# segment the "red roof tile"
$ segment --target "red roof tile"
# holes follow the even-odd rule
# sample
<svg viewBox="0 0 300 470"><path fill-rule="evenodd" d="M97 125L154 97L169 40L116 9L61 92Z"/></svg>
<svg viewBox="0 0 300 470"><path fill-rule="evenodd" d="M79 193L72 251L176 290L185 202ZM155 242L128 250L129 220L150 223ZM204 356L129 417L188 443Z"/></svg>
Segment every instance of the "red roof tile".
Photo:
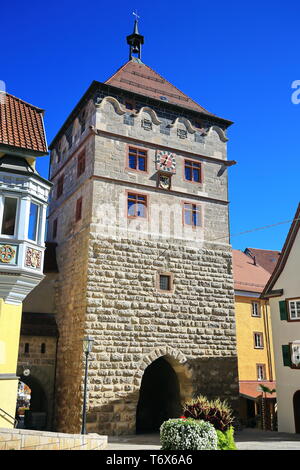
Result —
<svg viewBox="0 0 300 470"><path fill-rule="evenodd" d="M43 110L9 94L1 92L0 95L0 145L6 145L32 151L35 151L43 154L47 154L47 147L43 121Z"/></svg>
<svg viewBox="0 0 300 470"><path fill-rule="evenodd" d="M280 255L280 251L268 250L259 249L253 248L246 248L245 253L250 255L255 256L256 262L257 264L261 266L271 274L273 271L276 265Z"/></svg>
<svg viewBox="0 0 300 470"><path fill-rule="evenodd" d="M239 382L239 390L240 394L253 399L257 398L262 396L263 393L259 386L260 384L272 390L276 389L276 382L264 381L259 381L255 382ZM270 393L266 393L266 398L276 398L276 391L271 394Z"/></svg>
<svg viewBox="0 0 300 470"><path fill-rule="evenodd" d="M156 99L162 101L161 96L166 97L168 102L206 114L210 116L214 116L205 109L190 98L166 80L160 75L148 66L135 60L131 60L126 63L113 75L103 83Z"/></svg>
<svg viewBox="0 0 300 470"><path fill-rule="evenodd" d="M264 288L270 277L270 273L262 267L257 264L255 265L253 259L249 256L239 250L233 250L233 266L234 288L237 290L247 291L261 293Z"/></svg>
<svg viewBox="0 0 300 470"><path fill-rule="evenodd" d="M264 297L268 297L268 296L272 295L272 290L275 284L283 270L289 257L291 251L295 240L298 234L300 227L300 203L299 203L292 223L287 236L283 247L279 257L278 261L266 286L263 293Z"/></svg>

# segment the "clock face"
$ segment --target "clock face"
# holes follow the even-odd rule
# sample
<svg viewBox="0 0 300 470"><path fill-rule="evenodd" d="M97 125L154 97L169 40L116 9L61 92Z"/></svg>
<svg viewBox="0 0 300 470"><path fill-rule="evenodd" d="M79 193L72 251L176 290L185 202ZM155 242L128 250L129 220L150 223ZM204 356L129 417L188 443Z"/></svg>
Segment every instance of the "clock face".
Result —
<svg viewBox="0 0 300 470"><path fill-rule="evenodd" d="M175 173L176 169L176 164L175 155L170 152L163 151L159 151L157 152L156 161L156 165L158 170L168 172Z"/></svg>

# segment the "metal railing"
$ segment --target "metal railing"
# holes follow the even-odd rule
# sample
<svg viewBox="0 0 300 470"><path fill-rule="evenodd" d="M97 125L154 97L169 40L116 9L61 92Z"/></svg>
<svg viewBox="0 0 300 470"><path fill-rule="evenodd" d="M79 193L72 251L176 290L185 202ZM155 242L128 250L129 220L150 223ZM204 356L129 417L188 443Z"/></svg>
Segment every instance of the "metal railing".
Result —
<svg viewBox="0 0 300 470"><path fill-rule="evenodd" d="M0 416L10 422L11 425L12 423L15 429L18 423L18 420L14 417L5 411L4 409L0 408ZM4 416L1 414L4 413Z"/></svg>

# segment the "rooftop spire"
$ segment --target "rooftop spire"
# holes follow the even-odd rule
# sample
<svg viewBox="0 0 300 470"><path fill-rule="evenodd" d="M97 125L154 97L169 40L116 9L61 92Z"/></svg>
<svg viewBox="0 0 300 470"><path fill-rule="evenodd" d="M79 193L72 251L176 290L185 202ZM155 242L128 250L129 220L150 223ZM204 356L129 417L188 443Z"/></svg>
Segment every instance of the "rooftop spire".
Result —
<svg viewBox="0 0 300 470"><path fill-rule="evenodd" d="M134 28L132 35L127 36L127 42L130 47L129 56L129 60L130 60L136 56L133 54L137 54L138 59L142 60L141 59L141 47L143 43L144 45L144 38L143 36L139 34L138 25L138 21L139 17L136 12L132 12L135 17Z"/></svg>

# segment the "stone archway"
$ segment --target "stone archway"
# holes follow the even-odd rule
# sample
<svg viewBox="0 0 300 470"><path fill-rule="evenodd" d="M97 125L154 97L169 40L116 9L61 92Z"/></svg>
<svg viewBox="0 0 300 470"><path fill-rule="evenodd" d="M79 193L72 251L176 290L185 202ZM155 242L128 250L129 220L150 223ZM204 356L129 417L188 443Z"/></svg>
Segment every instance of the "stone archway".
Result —
<svg viewBox="0 0 300 470"><path fill-rule="evenodd" d="M161 425L166 419L180 417L182 413L182 403L192 396L191 374L185 363L185 358L179 353L172 351L173 355L167 354L153 359L145 368L141 377L139 395L136 411L136 433L145 433L158 432ZM154 358L152 353L149 358ZM148 360L144 358L144 363Z"/></svg>
<svg viewBox="0 0 300 470"><path fill-rule="evenodd" d="M35 377L31 376L25 377L23 375L20 381L21 382L29 387L30 393L29 410L26 409L22 428L23 427L26 429L45 430L47 427L47 417L48 403L47 396L43 387L39 381Z"/></svg>
<svg viewBox="0 0 300 470"><path fill-rule="evenodd" d="M30 366L30 375L25 377L23 373L24 366L18 365L17 371L20 381L26 384L32 391L31 403L30 410L35 413L46 413L46 426L45 430L53 430L53 418L54 396L54 368L48 368L41 366Z"/></svg>

